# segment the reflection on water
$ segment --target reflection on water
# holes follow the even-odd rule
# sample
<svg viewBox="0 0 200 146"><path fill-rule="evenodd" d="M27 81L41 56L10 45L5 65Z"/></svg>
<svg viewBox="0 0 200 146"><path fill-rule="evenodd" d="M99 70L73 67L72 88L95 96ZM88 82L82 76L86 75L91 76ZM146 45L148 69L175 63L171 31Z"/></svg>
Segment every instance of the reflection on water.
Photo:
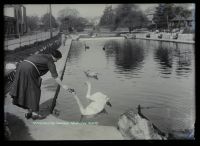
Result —
<svg viewBox="0 0 200 146"><path fill-rule="evenodd" d="M155 58L154 56L155 61L159 63L160 65L160 67L159 67L163 75L164 74L171 74L172 70L173 60L172 50L173 48L168 47L164 46L162 42L160 42L158 47L159 48L155 49Z"/></svg>
<svg viewBox="0 0 200 146"><path fill-rule="evenodd" d="M105 44L105 50L107 58L112 57L116 58L115 59L115 63L118 69L123 72L123 71L128 72L132 71L135 69L141 68L141 64L144 59L144 55L143 48L140 47L137 43L130 41L126 40L125 42L121 43L117 41L107 41Z"/></svg>
<svg viewBox="0 0 200 146"><path fill-rule="evenodd" d="M192 68L193 66L191 65L192 53L192 45L184 44L173 43L169 43L159 42L159 44L157 48L155 50L154 57L155 61L159 63L160 65L159 67L162 74L171 74L173 70L173 64L176 71L177 76L180 77L184 77L189 76L190 72L191 74ZM170 77L169 75L168 77Z"/></svg>
<svg viewBox="0 0 200 146"><path fill-rule="evenodd" d="M109 114L107 115L103 115L94 119L89 119L89 121L96 121L101 125L116 125L120 115L130 108L136 108L138 104L145 107L159 107L157 108L151 108L141 111L158 126L164 131L168 131L178 129L190 128L194 126L195 116L194 74L194 46L189 44L185 44L164 42L144 40L134 39L136 40L113 39L98 39L94 40L81 40L73 42L68 56L66 69L63 81L64 82L74 88L85 106L89 103L85 98L87 87L83 84L87 79L83 72L84 70L89 69L100 73L99 80L90 80L92 84L92 93L100 91L111 97L112 108L105 107ZM61 112L59 117L65 120L78 121L80 117L80 112L77 103L70 94L66 94L61 90L58 96L57 105L56 109L60 110ZM89 47L89 49L85 49L85 42Z"/></svg>

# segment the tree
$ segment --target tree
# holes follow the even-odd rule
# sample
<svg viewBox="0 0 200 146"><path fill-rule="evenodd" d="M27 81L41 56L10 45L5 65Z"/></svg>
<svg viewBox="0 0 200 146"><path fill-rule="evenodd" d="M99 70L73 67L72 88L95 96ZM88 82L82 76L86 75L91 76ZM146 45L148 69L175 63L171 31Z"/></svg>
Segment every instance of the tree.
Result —
<svg viewBox="0 0 200 146"><path fill-rule="evenodd" d="M43 15L41 19L41 21L43 24L45 29L46 29L50 28L50 15L51 14L47 13ZM53 18L55 17L51 15L51 24L53 28L57 28L58 26L58 25L55 18Z"/></svg>
<svg viewBox="0 0 200 146"><path fill-rule="evenodd" d="M79 16L79 12L75 9L73 9L66 7L66 8L59 11L58 14L59 14L58 19L60 23L60 28L61 32L63 30L69 32L71 32L75 30L78 31L83 31L84 27L88 24L88 20L85 18Z"/></svg>
<svg viewBox="0 0 200 146"><path fill-rule="evenodd" d="M68 16L66 17L61 20L61 24L60 29L63 30L67 31L68 32L72 32L73 30L80 31L78 32L82 31L83 31L83 30L88 23L89 23L87 19L82 17L78 17Z"/></svg>
<svg viewBox="0 0 200 146"><path fill-rule="evenodd" d="M32 31L37 29L38 28L39 18L37 15L35 16L29 16L25 17L27 18L27 25L30 29Z"/></svg>
<svg viewBox="0 0 200 146"><path fill-rule="evenodd" d="M157 6L156 9L155 13L153 17L153 21L155 22L158 29L165 29L169 27L169 22L173 17L174 19L175 14L173 12L174 8L173 10L174 4L159 4L158 8Z"/></svg>
<svg viewBox="0 0 200 146"><path fill-rule="evenodd" d="M113 12L112 6L109 6L105 8L104 13L101 18L100 21L100 26L110 26L114 24L114 10Z"/></svg>
<svg viewBox="0 0 200 146"><path fill-rule="evenodd" d="M64 18L69 17L79 17L80 14L79 13L76 9L72 9L68 7L67 7L63 9L58 12L58 21L61 22Z"/></svg>
<svg viewBox="0 0 200 146"><path fill-rule="evenodd" d="M115 10L116 13L115 18L115 23L114 21L115 28L122 27L128 27L130 33L133 29L138 28L145 27L148 21L147 17L146 17L138 7L137 5L131 4L122 4L118 6Z"/></svg>

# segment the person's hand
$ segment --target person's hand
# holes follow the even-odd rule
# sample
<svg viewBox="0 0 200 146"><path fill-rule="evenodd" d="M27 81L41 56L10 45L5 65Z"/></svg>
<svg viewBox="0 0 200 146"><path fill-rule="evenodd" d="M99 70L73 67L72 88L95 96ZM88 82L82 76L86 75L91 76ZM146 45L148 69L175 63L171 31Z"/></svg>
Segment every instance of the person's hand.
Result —
<svg viewBox="0 0 200 146"><path fill-rule="evenodd" d="M68 90L70 93L74 93L75 95L75 90L71 88L68 88Z"/></svg>

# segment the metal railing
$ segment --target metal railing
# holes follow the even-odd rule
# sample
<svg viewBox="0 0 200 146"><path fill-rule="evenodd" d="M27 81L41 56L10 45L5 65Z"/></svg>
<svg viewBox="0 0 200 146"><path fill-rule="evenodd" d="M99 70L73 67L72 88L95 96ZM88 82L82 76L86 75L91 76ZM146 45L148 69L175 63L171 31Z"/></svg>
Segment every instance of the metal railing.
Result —
<svg viewBox="0 0 200 146"><path fill-rule="evenodd" d="M28 34L21 36L18 37L20 38L11 39L13 40L8 40L6 36L5 35L4 46L4 50L14 50L19 47L21 47L25 45L29 45L34 43L35 42L45 40L50 38L50 32L33 32L32 34ZM53 34L54 37L56 35L60 32L58 31L54 31ZM13 36L16 36L16 34L13 34Z"/></svg>

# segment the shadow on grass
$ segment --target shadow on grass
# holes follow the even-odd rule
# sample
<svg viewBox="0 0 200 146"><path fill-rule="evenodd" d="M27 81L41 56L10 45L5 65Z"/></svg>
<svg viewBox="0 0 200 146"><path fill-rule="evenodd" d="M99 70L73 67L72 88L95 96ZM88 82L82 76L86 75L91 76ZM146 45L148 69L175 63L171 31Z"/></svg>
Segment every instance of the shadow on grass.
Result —
<svg viewBox="0 0 200 146"><path fill-rule="evenodd" d="M23 121L23 120L20 119L16 116L10 113L6 113L6 117L8 122L8 126L10 130L11 134L10 139L9 137L9 141L12 140L34 140L30 135L28 127L27 127ZM8 140L7 138L6 140Z"/></svg>

